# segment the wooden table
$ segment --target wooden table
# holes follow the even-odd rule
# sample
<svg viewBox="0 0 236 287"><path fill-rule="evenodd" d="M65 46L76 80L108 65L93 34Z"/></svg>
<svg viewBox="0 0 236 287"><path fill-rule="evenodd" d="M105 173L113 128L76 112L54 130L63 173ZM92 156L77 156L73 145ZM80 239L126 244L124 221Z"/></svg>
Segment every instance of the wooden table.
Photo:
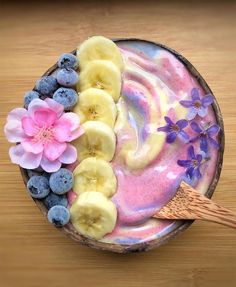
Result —
<svg viewBox="0 0 236 287"><path fill-rule="evenodd" d="M38 77L55 62L61 53L74 49L76 45L90 35L103 35L109 37L136 37L149 39L163 43L178 51L194 64L213 90L221 107L225 123L226 147L222 175L213 199L236 212L236 47L235 14L236 6L231 2L208 4L197 1L177 2L168 1L161 3L145 1L103 1L68 2L64 5L52 0L49 4L41 4L41 0L37 4L27 3L13 4L1 4L0 11L0 72L1 92L0 103L1 139L0 150L0 231L0 286L5 287L58 287L65 286L106 287L177 286L181 287L190 286L236 286L236 232L232 229L205 222L196 222L183 234L161 248L145 253L138 254L120 255L93 250L79 245L67 238L46 221L27 194L17 166L11 164L8 157L9 144L5 140L2 130L7 113L13 108L21 105L24 92L30 89Z"/></svg>

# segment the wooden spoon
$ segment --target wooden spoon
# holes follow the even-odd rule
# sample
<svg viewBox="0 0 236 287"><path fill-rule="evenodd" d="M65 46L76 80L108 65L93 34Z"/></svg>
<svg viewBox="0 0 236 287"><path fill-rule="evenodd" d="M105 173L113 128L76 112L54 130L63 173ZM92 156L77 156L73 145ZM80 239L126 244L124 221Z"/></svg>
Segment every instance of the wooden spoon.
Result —
<svg viewBox="0 0 236 287"><path fill-rule="evenodd" d="M236 214L229 210L219 205L206 197L191 187L191 186L182 181L174 197L160 210L153 216L154 218L165 219L173 219L188 220L198 219L210 221L225 225L236 229Z"/></svg>

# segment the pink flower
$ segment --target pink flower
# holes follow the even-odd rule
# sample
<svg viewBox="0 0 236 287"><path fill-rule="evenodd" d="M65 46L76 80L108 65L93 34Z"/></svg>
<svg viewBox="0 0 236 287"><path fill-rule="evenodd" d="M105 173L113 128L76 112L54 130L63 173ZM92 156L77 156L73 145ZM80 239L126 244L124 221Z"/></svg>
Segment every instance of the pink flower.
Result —
<svg viewBox="0 0 236 287"><path fill-rule="evenodd" d="M33 169L41 166L46 172L55 172L60 168L62 163L66 164L70 164L76 161L77 157L77 152L74 146L68 143L77 138L84 133L80 125L79 118L76 114L71 112L65 113L63 111L63 106L52 99L48 98L44 100L36 99L29 104L28 110L21 108L12 109L7 118L7 122L4 128L5 134L9 142L20 143L10 148L9 153L12 162L17 164L26 169Z"/></svg>

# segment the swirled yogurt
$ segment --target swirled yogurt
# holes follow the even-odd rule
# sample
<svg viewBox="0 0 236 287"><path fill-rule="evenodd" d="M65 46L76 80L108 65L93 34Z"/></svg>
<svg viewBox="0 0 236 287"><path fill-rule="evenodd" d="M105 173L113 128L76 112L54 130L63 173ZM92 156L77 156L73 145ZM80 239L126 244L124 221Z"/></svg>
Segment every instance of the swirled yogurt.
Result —
<svg viewBox="0 0 236 287"><path fill-rule="evenodd" d="M189 145L178 139L172 144L166 143L166 133L156 131L158 127L165 125L164 116L168 116L174 121L185 118L188 110L180 104L180 100L190 100L191 90L198 87L201 98L205 95L203 89L180 60L167 50L150 43L130 41L118 43L125 65L123 77L122 95L117 105L119 113L115 128L117 139L116 153L112 163L117 178L118 186L117 191L112 199L118 210L118 221L114 230L111 234L105 236L103 241L125 244L139 243L160 237L174 229L179 222L174 221L151 219L151 216L170 200L175 193L182 179L189 182L201 192L205 193L209 187L215 174L218 150L209 145L210 160L204 163L201 167L202 176L199 180L195 179L190 180L186 175L186 170L177 164L177 159L186 159ZM195 121L202 124L208 123L215 124L216 120L213 109L209 106L207 115L202 119L198 116ZM185 130L192 139L196 134L188 126ZM199 143L194 141L193 145L196 151L200 154Z"/></svg>

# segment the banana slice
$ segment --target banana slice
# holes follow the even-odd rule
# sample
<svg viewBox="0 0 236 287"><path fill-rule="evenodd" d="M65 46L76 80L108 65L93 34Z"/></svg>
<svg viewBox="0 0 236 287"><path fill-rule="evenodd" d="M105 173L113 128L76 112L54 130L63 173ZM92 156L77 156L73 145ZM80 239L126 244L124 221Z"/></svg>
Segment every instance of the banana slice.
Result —
<svg viewBox="0 0 236 287"><path fill-rule="evenodd" d="M113 202L105 197L102 193L97 192L93 191L89 191L82 194L75 200L70 209L71 221L77 231L83 235L97 240L101 239L104 235L111 232L114 228L116 223L117 215L117 211L115 206Z"/></svg>
<svg viewBox="0 0 236 287"><path fill-rule="evenodd" d="M79 195L85 192L91 191L95 191L103 193L107 197L111 197L116 191L117 182L116 177L110 164L102 159L98 159L93 157L88 158L83 160L76 168L73 173L74 177L74 182L73 191Z"/></svg>
<svg viewBox="0 0 236 287"><path fill-rule="evenodd" d="M77 86L77 90L81 91L81 92L91 87L103 90L112 96L115 102L117 101L120 95L121 87L121 74L119 70L115 64L109 61L103 60L96 60L87 64L87 66L81 71L80 75L80 79Z"/></svg>
<svg viewBox="0 0 236 287"><path fill-rule="evenodd" d="M110 95L106 92L102 90L93 88L90 88L80 93L78 101L73 111L80 117L80 122L83 123L90 120L96 120L101 121L107 124L113 128L116 119L117 111L114 101Z"/></svg>
<svg viewBox="0 0 236 287"><path fill-rule="evenodd" d="M77 53L79 56L79 64L81 69L85 69L88 64L89 63L94 60L108 60L114 63L119 69L123 69L123 62L121 54L119 50L119 49L114 42L109 39L102 36L94 36L83 42L79 48Z"/></svg>
<svg viewBox="0 0 236 287"><path fill-rule="evenodd" d="M106 124L102 122L98 121L87 121L82 125L84 130L84 134L73 142L77 150L77 159L80 161L88 157L96 157L107 161L111 161L113 157L115 152L116 142L116 138L113 130Z"/></svg>

